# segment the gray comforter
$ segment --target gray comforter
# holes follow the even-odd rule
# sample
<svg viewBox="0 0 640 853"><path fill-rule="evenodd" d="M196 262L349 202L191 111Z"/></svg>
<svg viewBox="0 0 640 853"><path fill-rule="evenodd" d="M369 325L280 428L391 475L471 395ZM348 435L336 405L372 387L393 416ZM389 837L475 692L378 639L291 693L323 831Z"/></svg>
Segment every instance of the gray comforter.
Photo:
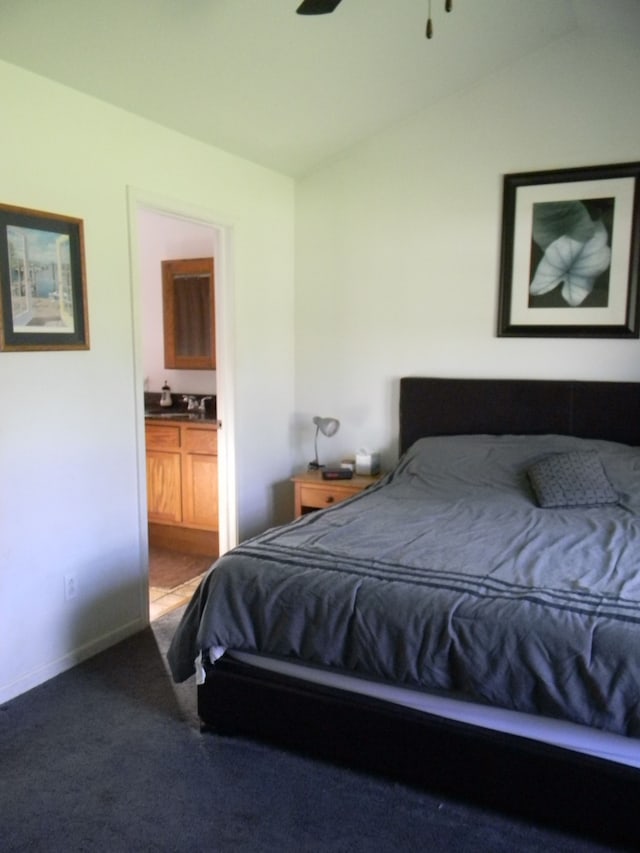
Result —
<svg viewBox="0 0 640 853"><path fill-rule="evenodd" d="M169 663L177 682L191 676L197 655L227 649L254 651L438 692L444 691L489 704L566 719L618 733L640 735L640 450L612 443L557 436L460 436L422 439L413 446L381 484L340 505L307 516L241 544L216 562L187 608L170 648ZM620 501L616 505L539 509L525 472L531 463L547 455L574 449L596 449Z"/></svg>

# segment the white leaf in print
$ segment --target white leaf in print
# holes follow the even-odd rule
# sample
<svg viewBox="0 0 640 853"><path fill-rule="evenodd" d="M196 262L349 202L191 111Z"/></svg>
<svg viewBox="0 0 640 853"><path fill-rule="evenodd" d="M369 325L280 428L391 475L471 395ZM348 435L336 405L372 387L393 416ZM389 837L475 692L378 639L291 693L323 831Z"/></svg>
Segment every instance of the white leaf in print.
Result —
<svg viewBox="0 0 640 853"><path fill-rule="evenodd" d="M534 296L545 294L563 282L561 293L564 300L572 307L579 306L592 291L596 278L608 268L611 260L611 251L607 243L608 237L606 229L602 222L596 222L593 236L585 242L580 242L566 235L559 237L548 246L538 266L533 280L530 286L530 293Z"/></svg>

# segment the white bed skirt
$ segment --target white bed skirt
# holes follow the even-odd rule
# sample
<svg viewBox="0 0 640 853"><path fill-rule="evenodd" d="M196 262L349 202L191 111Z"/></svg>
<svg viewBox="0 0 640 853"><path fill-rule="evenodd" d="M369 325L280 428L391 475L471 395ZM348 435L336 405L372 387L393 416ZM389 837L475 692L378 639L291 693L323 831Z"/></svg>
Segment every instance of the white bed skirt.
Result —
<svg viewBox="0 0 640 853"><path fill-rule="evenodd" d="M234 650L227 650L227 656L249 665L309 682L383 700L422 712L496 731L516 735L640 769L640 740L601 731L573 723L499 708L395 686L282 660Z"/></svg>

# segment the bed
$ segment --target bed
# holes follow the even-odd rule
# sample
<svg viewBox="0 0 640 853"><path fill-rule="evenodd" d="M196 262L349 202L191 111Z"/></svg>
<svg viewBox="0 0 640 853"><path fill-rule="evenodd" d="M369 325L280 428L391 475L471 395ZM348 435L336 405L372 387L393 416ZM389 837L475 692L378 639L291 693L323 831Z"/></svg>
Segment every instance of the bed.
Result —
<svg viewBox="0 0 640 853"><path fill-rule="evenodd" d="M640 387L637 383L406 378L399 382L399 464L374 487L340 505L309 515L241 544L215 563L187 608L170 648L169 662L176 681L198 673L198 709L204 728L265 739L492 807L626 840L635 833L635 797L640 791L640 567Z"/></svg>

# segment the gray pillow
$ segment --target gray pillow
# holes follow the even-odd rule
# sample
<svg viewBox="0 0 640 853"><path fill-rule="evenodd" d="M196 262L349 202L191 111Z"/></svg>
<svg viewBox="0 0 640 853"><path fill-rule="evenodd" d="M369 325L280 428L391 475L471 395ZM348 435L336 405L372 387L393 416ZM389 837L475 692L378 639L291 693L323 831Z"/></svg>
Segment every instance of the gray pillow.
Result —
<svg viewBox="0 0 640 853"><path fill-rule="evenodd" d="M547 456L530 466L527 473L539 505L543 508L599 505L617 503L618 497L608 478L596 451L573 451Z"/></svg>

